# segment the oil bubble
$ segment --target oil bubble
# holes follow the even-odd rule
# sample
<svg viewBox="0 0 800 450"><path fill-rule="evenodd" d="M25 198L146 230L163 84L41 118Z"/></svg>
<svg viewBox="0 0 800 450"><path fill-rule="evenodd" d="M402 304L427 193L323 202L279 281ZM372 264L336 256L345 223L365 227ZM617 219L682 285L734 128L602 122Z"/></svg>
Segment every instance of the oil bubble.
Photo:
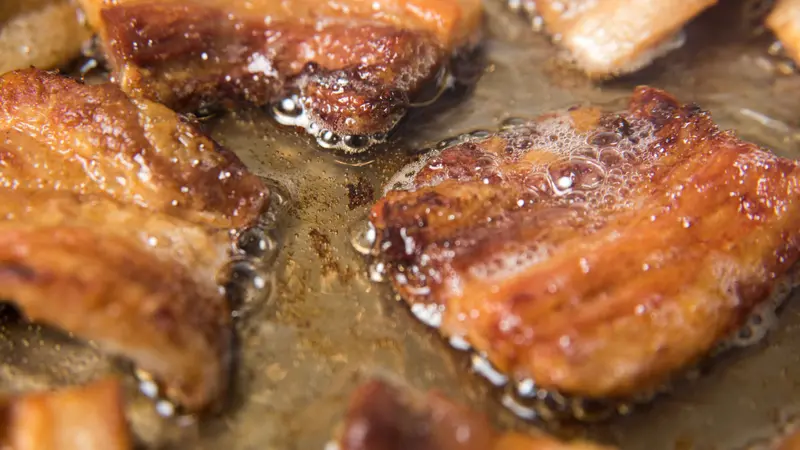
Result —
<svg viewBox="0 0 800 450"><path fill-rule="evenodd" d="M621 140L621 136L615 132L598 132L588 136L587 143L595 147L601 147L612 146L616 144Z"/></svg>
<svg viewBox="0 0 800 450"><path fill-rule="evenodd" d="M375 253L373 251L377 236L375 226L368 220L364 219L357 222L350 230L350 242L352 247L360 254L364 256Z"/></svg>
<svg viewBox="0 0 800 450"><path fill-rule="evenodd" d="M267 231L259 227L253 227L244 230L239 235L237 242L237 246L247 256L261 261L267 265L271 265L277 257L279 247L276 239Z"/></svg>
<svg viewBox="0 0 800 450"><path fill-rule="evenodd" d="M245 259L238 259L230 262L225 273L228 274L228 279L224 286L227 297L231 303L234 316L236 317L240 316L243 309L248 308L264 299L268 297L271 292L273 278L273 274L262 267L253 261Z"/></svg>
<svg viewBox="0 0 800 450"><path fill-rule="evenodd" d="M605 170L602 166L591 160L583 158L572 158L572 159L549 166L549 174L552 179L556 180L556 186L560 189L570 189L589 190L598 188L605 179Z"/></svg>

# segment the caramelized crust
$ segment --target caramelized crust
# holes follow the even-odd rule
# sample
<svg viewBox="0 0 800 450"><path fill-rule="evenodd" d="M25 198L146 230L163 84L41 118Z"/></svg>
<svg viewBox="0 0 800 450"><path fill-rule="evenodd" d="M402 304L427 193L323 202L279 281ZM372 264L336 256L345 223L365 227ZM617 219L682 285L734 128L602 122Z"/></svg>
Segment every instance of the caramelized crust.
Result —
<svg viewBox="0 0 800 450"><path fill-rule="evenodd" d="M125 205L109 199L79 197L69 193L4 190L0 191L0 235L0 297L13 300L26 318L71 332L78 338L93 341L106 350L126 357L165 384L167 397L194 411L218 400L227 387L231 339L229 308L214 280L227 260L230 243L224 231L212 233L205 228L171 216L153 213L134 205Z"/></svg>
<svg viewBox="0 0 800 450"><path fill-rule="evenodd" d="M715 127L709 115L692 105L682 106L665 92L643 87L636 89L627 112L603 115L595 108L578 108L564 114L551 114L482 140L461 143L427 159L405 185L388 193L371 211L377 234L375 250L386 262L395 287L416 313L447 336L463 337L478 351L486 354L498 369L517 379L532 379L538 388L587 397L627 397L659 386L675 372L706 355L714 345L740 327L751 312L768 298L798 259L800 215L800 172L795 162L780 158Z"/></svg>
<svg viewBox="0 0 800 450"><path fill-rule="evenodd" d="M198 411L218 403L227 387L231 343L230 308L215 279L228 261L231 248L229 230L251 225L267 206L267 191L259 178L247 172L237 158L164 107L151 102L129 100L115 85L88 86L44 72L29 70L0 76L0 210L0 297L13 301L27 318L60 328L127 358L152 375L164 386L166 395L189 410Z"/></svg>
<svg viewBox="0 0 800 450"><path fill-rule="evenodd" d="M150 210L163 212L218 228L237 228L253 222L266 206L268 193L260 179L247 171L235 155L218 145L169 109L149 101L131 99L111 84L90 86L50 73L34 70L24 70L3 75L0 80L0 185L6 188L62 190L83 194L104 194L125 203L137 204Z"/></svg>
<svg viewBox="0 0 800 450"><path fill-rule="evenodd" d="M373 381L362 386L352 396L339 442L340 450L572 450L610 450L609 448L582 442L565 443L545 435L526 435L518 433L501 433L493 428L487 418L436 393L421 394L410 390L402 390L379 381Z"/></svg>
<svg viewBox="0 0 800 450"><path fill-rule="evenodd" d="M263 105L297 94L308 120L315 125L295 123L319 135L322 130L344 135L373 135L389 131L405 112L413 98L426 82L434 78L454 50L468 44L480 22L480 0L445 1L397 0L341 0L330 2L302 1L256 1L176 0L161 2L142 0L82 0L91 21L98 30L116 79L126 92L161 102L175 109L186 111L240 101Z"/></svg>
<svg viewBox="0 0 800 450"><path fill-rule="evenodd" d="M112 380L104 380L86 386L67 388L55 392L29 394L6 400L3 405L2 441L3 447L17 450L126 450L132 447L124 412L124 399L118 383Z"/></svg>
<svg viewBox="0 0 800 450"><path fill-rule="evenodd" d="M796 0L777 0L774 7L766 20L766 24L775 34L780 41L789 56L800 65L800 1Z"/></svg>
<svg viewBox="0 0 800 450"><path fill-rule="evenodd" d="M17 69L27 68L33 66L44 69L48 69L64 65L80 55L82 46L91 36L88 28L79 22L76 7L70 0L5 0L0 3L0 74Z"/></svg>
<svg viewBox="0 0 800 450"><path fill-rule="evenodd" d="M603 78L637 70L676 45L669 43L687 22L704 10L714 5L717 0L661 0L637 3L634 8L627 0L598 0L594 1L574 0L526 0L535 5L536 14L540 15L548 31L572 56L579 67L592 77Z"/></svg>

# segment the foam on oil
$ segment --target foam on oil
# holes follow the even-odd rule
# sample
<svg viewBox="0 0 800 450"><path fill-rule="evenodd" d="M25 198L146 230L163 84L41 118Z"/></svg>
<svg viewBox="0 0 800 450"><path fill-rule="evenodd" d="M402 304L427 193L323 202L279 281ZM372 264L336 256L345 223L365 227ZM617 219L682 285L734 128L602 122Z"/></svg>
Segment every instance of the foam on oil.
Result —
<svg viewBox="0 0 800 450"><path fill-rule="evenodd" d="M301 95L295 94L286 97L274 104L271 109L272 115L279 124L301 128L316 139L317 144L324 149L339 150L349 154L357 154L362 153L375 146L385 142L389 134L403 118L405 114L398 116L390 128L389 132L369 135L343 135L335 130L327 129L321 119L312 115L307 105L309 100ZM435 91L432 97L408 104L407 108L420 108L428 106L434 103L449 89L455 85L455 79L446 67L438 71L432 83ZM411 86L401 81L397 88L401 90L408 90ZM339 81L344 84L349 83L347 79L343 78Z"/></svg>
<svg viewBox="0 0 800 450"><path fill-rule="evenodd" d="M276 281L274 266L280 247L275 233L280 216L287 206L288 198L277 186L270 186L270 208L252 226L241 230L231 230L230 260L220 273L218 282L220 294L226 296L231 306L231 315L234 320L240 319L256 307L266 302L273 292ZM181 405L171 401L162 384L146 371L135 368L134 374L138 382L139 392L153 401L153 406L159 415L166 418L174 418L183 423L194 422L195 418L185 413Z"/></svg>

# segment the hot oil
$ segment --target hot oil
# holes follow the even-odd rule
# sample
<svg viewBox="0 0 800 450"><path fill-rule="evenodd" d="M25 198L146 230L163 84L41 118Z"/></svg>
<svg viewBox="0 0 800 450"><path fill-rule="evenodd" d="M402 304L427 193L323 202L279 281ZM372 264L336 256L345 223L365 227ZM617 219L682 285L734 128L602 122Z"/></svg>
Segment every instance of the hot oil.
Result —
<svg viewBox="0 0 800 450"><path fill-rule="evenodd" d="M581 435L619 444L625 449L741 448L756 437L772 436L779 430L778 412L800 404L800 350L800 304L791 298L777 318L778 326L756 345L726 354L691 382L676 382L671 393L634 412L597 425L548 425L520 420L502 405L495 388L471 370L472 360L417 320L406 305L397 301L389 285L372 283L363 257L351 246L351 230L365 223L367 211L399 169L418 157L417 149L434 148L438 142L474 130L494 130L511 117L530 117L577 104L594 103L620 110L636 84L651 84L711 110L719 124L791 158L800 155L796 139L800 77L778 77L759 62L766 58L764 41L704 29L725 11L712 11L687 29L687 44L636 75L598 86L555 62L558 50L500 2L487 2L486 68L475 90L462 100L442 99L447 106L415 110L384 146L358 157L335 155L319 149L310 138L277 125L265 111L246 111L213 117L204 122L216 138L236 152L253 171L273 181L288 202L271 232L281 247L272 266L276 281L269 295L246 302L237 325L239 340L233 394L223 414L186 425L157 417L150 399L132 394L139 388L130 371L122 371L132 397L132 420L147 442L171 442L170 448L205 448L306 450L323 448L343 413L349 393L359 381L374 374L400 378L421 389L433 388L489 414L500 426L524 429L542 425L561 435ZM118 372L120 366L94 349L12 321L2 342L10 346L3 372L5 385L21 389L82 381L106 372ZM754 120L743 108L770 120Z"/></svg>

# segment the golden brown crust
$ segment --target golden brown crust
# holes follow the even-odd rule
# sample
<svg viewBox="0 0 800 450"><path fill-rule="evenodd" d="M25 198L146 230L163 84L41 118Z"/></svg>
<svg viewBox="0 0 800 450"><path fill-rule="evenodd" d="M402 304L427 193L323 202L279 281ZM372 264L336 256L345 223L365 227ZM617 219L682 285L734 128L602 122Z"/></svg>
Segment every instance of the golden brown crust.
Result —
<svg viewBox="0 0 800 450"><path fill-rule="evenodd" d="M124 205L109 199L79 197L69 193L36 192L0 189L0 238L0 296L12 300L28 319L67 330L79 338L93 341L106 350L125 356L165 385L167 396L194 411L217 401L227 387L231 339L229 308L214 280L226 262L230 245L226 232L211 233L203 227L167 215L155 214L136 206Z"/></svg>
<svg viewBox="0 0 800 450"><path fill-rule="evenodd" d="M691 105L683 107L665 92L643 87L636 90L627 113L599 117L592 133L576 132L575 120L593 116L580 109L564 115L552 114L481 141L461 144L433 156L411 180L411 191L393 190L371 210L378 237L375 247L388 262L396 288L409 303L441 304L441 332L464 337L502 371L518 379L532 378L539 388L590 397L626 397L658 386L676 371L704 356L716 343L738 328L756 305L764 300L798 258L800 214L800 171L794 162L779 158L716 128L708 114Z"/></svg>
<svg viewBox="0 0 800 450"><path fill-rule="evenodd" d="M13 301L27 318L58 327L128 358L164 386L167 396L192 412L217 405L227 388L231 350L230 307L216 282L232 251L229 230L252 225L267 206L267 193L262 180L247 171L237 158L164 107L151 102L128 99L115 85L88 86L44 72L34 70L10 73L0 79L0 296Z"/></svg>
<svg viewBox="0 0 800 450"><path fill-rule="evenodd" d="M380 381L372 381L358 388L351 398L339 443L341 450L534 450L611 450L610 448L582 442L563 442L543 434L534 436L517 433L501 433L494 429L486 417L454 403L438 393L423 394L407 389L403 390Z"/></svg>
<svg viewBox="0 0 800 450"><path fill-rule="evenodd" d="M297 94L316 133L328 129L340 135L373 135L389 131L403 115L412 99L426 82L434 78L454 49L465 45L479 25L480 5L478 0L422 2L418 0L404 0L316 2L224 2L189 0L163 2L130 0L104 4L102 0L84 0L84 5L101 36L107 57L117 80L126 92L156 100L183 112L219 104L243 101L263 106Z"/></svg>
<svg viewBox="0 0 800 450"><path fill-rule="evenodd" d="M27 163L4 164L0 176L0 186L17 188L65 190L82 194L105 194L122 202L136 204L154 211L160 211L219 228L237 228L252 223L266 208L268 199L266 187L258 177L248 172L235 155L204 135L194 126L163 106L145 100L132 100L113 85L83 85L73 80L39 70L23 70L0 76L0 129L3 161L16 158Z"/></svg>
<svg viewBox="0 0 800 450"><path fill-rule="evenodd" d="M6 400L3 405L2 442L5 448L17 450L125 450L133 448L124 414L124 401L120 386L115 380L102 380L86 386L66 388L53 392L28 394Z"/></svg>

